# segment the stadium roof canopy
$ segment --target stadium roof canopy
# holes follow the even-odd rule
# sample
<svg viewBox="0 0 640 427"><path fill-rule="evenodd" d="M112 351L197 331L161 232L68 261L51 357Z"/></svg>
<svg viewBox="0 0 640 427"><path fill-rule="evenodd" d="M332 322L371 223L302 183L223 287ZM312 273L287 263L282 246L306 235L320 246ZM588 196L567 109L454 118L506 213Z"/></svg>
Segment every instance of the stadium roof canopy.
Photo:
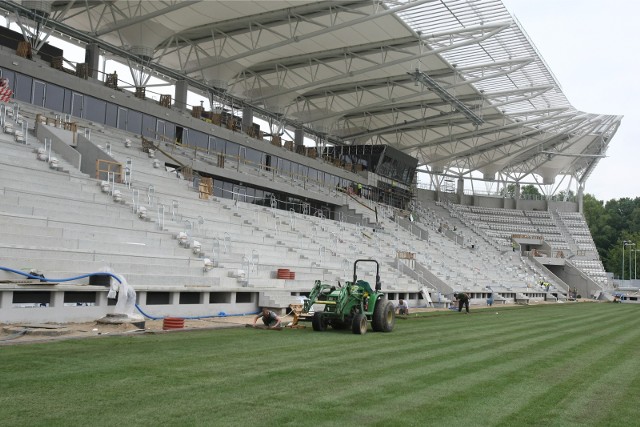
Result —
<svg viewBox="0 0 640 427"><path fill-rule="evenodd" d="M303 127L330 142L341 144L389 144L418 159L419 165L433 175L517 182L532 179L541 185L552 185L557 175L568 175L583 185L605 152L623 117L581 112L572 107L549 69L525 33L499 0L351 0L173 1L40 1L4 2L0 7L13 13L17 22L36 39L44 39L50 28L86 43L96 43L108 54L118 56L141 74L139 84L144 85L144 70L153 70L172 80L186 79L192 87L208 95L255 107L256 114L278 120L282 125Z"/></svg>

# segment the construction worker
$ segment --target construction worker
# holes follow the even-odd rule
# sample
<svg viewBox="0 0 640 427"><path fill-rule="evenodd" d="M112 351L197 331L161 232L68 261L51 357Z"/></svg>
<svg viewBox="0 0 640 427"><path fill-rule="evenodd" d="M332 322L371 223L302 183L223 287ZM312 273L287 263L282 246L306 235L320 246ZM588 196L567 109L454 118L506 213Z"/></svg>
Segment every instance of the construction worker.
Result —
<svg viewBox="0 0 640 427"><path fill-rule="evenodd" d="M253 322L253 327L256 327L256 323L259 318L262 318L263 324L269 329L278 328L281 323L281 318L274 312L264 307L261 312L256 315Z"/></svg>
<svg viewBox="0 0 640 427"><path fill-rule="evenodd" d="M469 297L466 293L462 292L460 293L454 293L454 297L458 302L458 311L462 313L463 306L464 306L466 310L466 314L470 313L469 312Z"/></svg>
<svg viewBox="0 0 640 427"><path fill-rule="evenodd" d="M399 302L397 309L399 315L408 315L409 313L409 309L407 301L403 299L400 299Z"/></svg>

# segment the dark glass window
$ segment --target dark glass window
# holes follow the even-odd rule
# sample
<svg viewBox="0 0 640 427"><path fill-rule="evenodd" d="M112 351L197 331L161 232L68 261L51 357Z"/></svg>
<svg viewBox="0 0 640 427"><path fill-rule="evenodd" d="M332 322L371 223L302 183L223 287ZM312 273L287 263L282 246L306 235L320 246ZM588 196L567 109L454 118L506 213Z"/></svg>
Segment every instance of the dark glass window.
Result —
<svg viewBox="0 0 640 427"><path fill-rule="evenodd" d="M134 110L129 110L127 121L127 131L138 134L141 134L142 126L142 113Z"/></svg>
<svg viewBox="0 0 640 427"><path fill-rule="evenodd" d="M107 126L116 127L117 123L117 115L118 109L116 105L114 104L109 103L106 107L106 114L105 123Z"/></svg>
<svg viewBox="0 0 640 427"><path fill-rule="evenodd" d="M106 114L106 102L89 96L85 96L84 105L84 116L86 119L100 123L104 123Z"/></svg>
<svg viewBox="0 0 640 427"><path fill-rule="evenodd" d="M148 138L156 139L156 123L157 119L155 117L144 114L142 120L142 135Z"/></svg>

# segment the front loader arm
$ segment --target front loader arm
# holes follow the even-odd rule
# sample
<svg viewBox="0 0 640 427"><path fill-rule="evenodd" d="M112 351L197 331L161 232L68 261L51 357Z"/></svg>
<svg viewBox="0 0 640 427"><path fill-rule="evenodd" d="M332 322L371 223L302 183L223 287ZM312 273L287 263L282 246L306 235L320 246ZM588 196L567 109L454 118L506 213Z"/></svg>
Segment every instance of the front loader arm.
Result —
<svg viewBox="0 0 640 427"><path fill-rule="evenodd" d="M307 300L304 301L303 313L307 313L311 310L313 306L317 301L319 296L330 293L333 287L329 284L323 283L319 280L316 280L313 288Z"/></svg>

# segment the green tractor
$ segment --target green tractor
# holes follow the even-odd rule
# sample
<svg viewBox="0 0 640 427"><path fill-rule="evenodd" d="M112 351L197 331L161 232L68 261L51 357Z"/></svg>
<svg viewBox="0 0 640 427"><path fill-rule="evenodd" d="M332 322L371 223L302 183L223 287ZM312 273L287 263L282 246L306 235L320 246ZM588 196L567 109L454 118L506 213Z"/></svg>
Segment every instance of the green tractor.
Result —
<svg viewBox="0 0 640 427"><path fill-rule="evenodd" d="M314 304L324 304L324 310L314 312L312 319L312 326L315 331L325 331L329 325L334 329L341 330L350 328L354 334L365 334L368 327L367 321L371 321L372 329L377 332L391 332L395 324L395 310L392 302L387 300L385 296L381 291L381 285L378 261L366 259L359 259L354 262L353 282L347 282L343 285L334 286L323 283L319 280L315 281L314 287L304 304L303 313L310 313ZM376 279L375 290L371 289L369 282L357 279L357 265L362 262L372 262L376 264Z"/></svg>

